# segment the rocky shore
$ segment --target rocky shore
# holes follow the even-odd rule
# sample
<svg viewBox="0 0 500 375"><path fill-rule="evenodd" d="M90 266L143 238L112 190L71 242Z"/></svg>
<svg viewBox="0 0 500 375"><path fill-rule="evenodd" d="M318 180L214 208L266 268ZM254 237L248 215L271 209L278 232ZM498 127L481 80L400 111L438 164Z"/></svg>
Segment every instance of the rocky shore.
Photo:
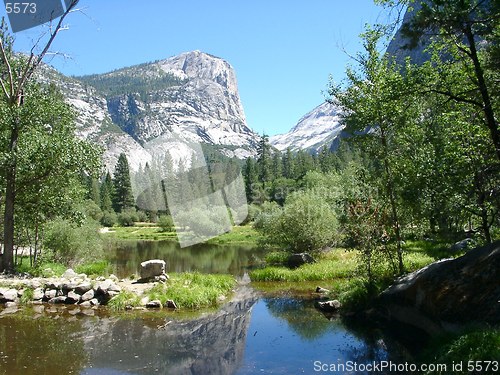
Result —
<svg viewBox="0 0 500 375"><path fill-rule="evenodd" d="M89 308L101 305L105 305L122 291L127 291L135 294L140 297L148 290L158 283L164 283L169 279L165 272L165 261L148 261L141 264L141 276L140 280L119 279L113 275L106 277L101 276L94 279L85 274L78 274L71 269L67 269L61 277L39 278L25 278L6 275L0 276L0 304L12 310L21 304L41 304L45 303L52 304L76 305ZM160 307L146 296L141 299L141 305L145 307ZM169 307L175 307L175 303L171 303Z"/></svg>

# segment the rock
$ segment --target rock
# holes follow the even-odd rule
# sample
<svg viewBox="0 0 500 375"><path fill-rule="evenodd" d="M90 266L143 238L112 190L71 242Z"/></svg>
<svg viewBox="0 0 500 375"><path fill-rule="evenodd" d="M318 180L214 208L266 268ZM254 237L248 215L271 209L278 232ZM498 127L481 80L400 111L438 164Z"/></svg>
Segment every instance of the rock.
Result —
<svg viewBox="0 0 500 375"><path fill-rule="evenodd" d="M0 312L0 316L12 314L17 313L18 309L17 306L12 306L14 307L9 307L4 309L1 311Z"/></svg>
<svg viewBox="0 0 500 375"><path fill-rule="evenodd" d="M322 302L318 302L316 303L316 307L321 310L327 312L335 312L339 310L341 306L341 303L337 300L329 300L331 301Z"/></svg>
<svg viewBox="0 0 500 375"><path fill-rule="evenodd" d="M105 295L105 296L109 295L109 292L120 292L121 290L122 289L111 280L107 279L98 284L96 290L96 294L101 295Z"/></svg>
<svg viewBox="0 0 500 375"><path fill-rule="evenodd" d="M95 293L93 289L90 289L82 295L81 296L81 301L89 301L93 299L95 295Z"/></svg>
<svg viewBox="0 0 500 375"><path fill-rule="evenodd" d="M70 303L76 303L80 302L81 298L81 295L73 291L69 291L67 297Z"/></svg>
<svg viewBox="0 0 500 375"><path fill-rule="evenodd" d="M66 294L70 291L74 290L78 284L77 283L69 282L65 282L60 285L60 289L62 290L64 294Z"/></svg>
<svg viewBox="0 0 500 375"><path fill-rule="evenodd" d="M0 301L7 302L15 302L18 297L18 291L15 289L0 289Z"/></svg>
<svg viewBox="0 0 500 375"><path fill-rule="evenodd" d="M141 298L140 302L141 306L146 306L149 301L150 301L148 296L144 296L146 297Z"/></svg>
<svg viewBox="0 0 500 375"><path fill-rule="evenodd" d="M49 300L56 297L57 293L57 290L53 289L47 289L44 294L46 299L50 299Z"/></svg>
<svg viewBox="0 0 500 375"><path fill-rule="evenodd" d="M89 282L84 282L79 284L74 288L74 290L75 292L81 295L83 295L92 289L92 284Z"/></svg>
<svg viewBox="0 0 500 375"><path fill-rule="evenodd" d="M422 269L401 278L379 296L377 309L378 317L390 322L395 321L416 327L430 335L435 335L456 330L463 324L485 323L491 325L500 325L500 303L497 302L500 295L500 241L471 250L464 255L455 259L447 259L433 263Z"/></svg>
<svg viewBox="0 0 500 375"><path fill-rule="evenodd" d="M5 303L5 307L8 308L17 307L17 303L15 302L10 301Z"/></svg>
<svg viewBox="0 0 500 375"><path fill-rule="evenodd" d="M111 281L117 282L119 281L118 277L113 274L112 274L110 275L109 275L108 279L113 280Z"/></svg>
<svg viewBox="0 0 500 375"><path fill-rule="evenodd" d="M167 276L169 275L163 274L159 276L155 276L154 280L158 282L165 283L166 283L169 277Z"/></svg>
<svg viewBox="0 0 500 375"><path fill-rule="evenodd" d="M33 292L33 300L36 301L43 299L44 295L44 292L42 288L35 288Z"/></svg>
<svg viewBox="0 0 500 375"><path fill-rule="evenodd" d="M148 280L153 278L156 276L160 276L165 274L165 269L166 263L162 260L147 260L149 261L142 262L140 266L140 280Z"/></svg>
<svg viewBox="0 0 500 375"><path fill-rule="evenodd" d="M306 253L297 253L289 256L287 261L289 269L290 268L296 268L307 263L314 263L315 261L310 254Z"/></svg>
<svg viewBox="0 0 500 375"><path fill-rule="evenodd" d="M449 251L452 253L460 252L464 250L467 250L469 247L474 245L474 240L470 238L466 238L462 240L457 242L451 246Z"/></svg>
<svg viewBox="0 0 500 375"><path fill-rule="evenodd" d="M62 278L69 279L76 277L78 277L78 274L72 269L68 269L63 273Z"/></svg>
<svg viewBox="0 0 500 375"><path fill-rule="evenodd" d="M98 299L94 298L90 300L90 304L93 306L98 306L99 304L99 303Z"/></svg>
<svg viewBox="0 0 500 375"><path fill-rule="evenodd" d="M153 300L146 303L146 308L162 308L162 304L161 301L157 300Z"/></svg>
<svg viewBox="0 0 500 375"><path fill-rule="evenodd" d="M58 297L51 298L48 302L48 303L53 304L62 304L66 303L67 297L65 296L56 296Z"/></svg>
<svg viewBox="0 0 500 375"><path fill-rule="evenodd" d="M85 301L81 303L80 302L80 306L85 307L91 307L92 305L90 301L91 300L87 300Z"/></svg>
<svg viewBox="0 0 500 375"><path fill-rule="evenodd" d="M172 300L167 300L166 303L166 307L169 308L177 309L177 307L176 303Z"/></svg>
<svg viewBox="0 0 500 375"><path fill-rule="evenodd" d="M317 286L315 292L318 293L329 293L330 291L330 290L323 288L319 286Z"/></svg>

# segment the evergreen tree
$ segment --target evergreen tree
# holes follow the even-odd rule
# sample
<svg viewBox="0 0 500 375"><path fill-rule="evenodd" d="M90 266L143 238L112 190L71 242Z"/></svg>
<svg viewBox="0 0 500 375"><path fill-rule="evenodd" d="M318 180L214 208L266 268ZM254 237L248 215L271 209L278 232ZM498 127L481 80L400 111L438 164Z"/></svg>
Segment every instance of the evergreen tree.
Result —
<svg viewBox="0 0 500 375"><path fill-rule="evenodd" d="M279 178L283 176L283 169L282 156L280 152L276 152L273 154L272 161L272 167L273 179L275 179Z"/></svg>
<svg viewBox="0 0 500 375"><path fill-rule="evenodd" d="M100 187L100 207L103 212L109 212L113 211L113 205L112 200L114 195L114 191L113 182L111 176L108 171Z"/></svg>
<svg viewBox="0 0 500 375"><path fill-rule="evenodd" d="M258 170L259 180L263 185L267 182L272 181L272 169L271 150L271 146L269 142L269 136L264 133L259 142L257 151L258 153Z"/></svg>
<svg viewBox="0 0 500 375"><path fill-rule="evenodd" d="M288 147L282 159L283 165L283 175L284 177L289 179L294 178L295 174L295 159L293 154L290 148Z"/></svg>
<svg viewBox="0 0 500 375"><path fill-rule="evenodd" d="M253 202L253 191L255 187L258 182L258 176L257 167L256 163L254 159L249 156L246 160L243 172L245 179L245 187L247 199L249 202Z"/></svg>
<svg viewBox="0 0 500 375"><path fill-rule="evenodd" d="M114 190L113 203L113 207L116 212L121 212L126 209L134 207L134 200L131 183L130 176L129 167L126 155L123 153L121 153L116 164L115 169L113 182Z"/></svg>

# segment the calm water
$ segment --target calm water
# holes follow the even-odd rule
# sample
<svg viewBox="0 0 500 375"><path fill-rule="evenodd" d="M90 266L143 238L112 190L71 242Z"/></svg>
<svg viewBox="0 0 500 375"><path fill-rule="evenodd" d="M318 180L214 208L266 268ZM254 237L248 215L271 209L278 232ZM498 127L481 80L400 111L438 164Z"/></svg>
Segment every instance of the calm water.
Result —
<svg viewBox="0 0 500 375"><path fill-rule="evenodd" d="M122 241L114 244L111 249L113 263L116 264L116 273L118 277L123 278L139 272L140 262L151 259L161 259L166 261L166 272L188 272L197 271L203 273L222 273L231 274L241 278L248 270L262 263L264 256L264 251L251 246L239 245L235 246L231 245L218 246L214 245L200 244L180 249L179 243L172 241Z"/></svg>
<svg viewBox="0 0 500 375"><path fill-rule="evenodd" d="M384 360L402 361L400 348L376 330L356 327L347 327L338 319L329 319L314 308L313 299L296 296L268 296L257 293L249 286L241 286L232 301L224 305L221 310L187 315L179 312L127 313L119 317L111 314L104 308L85 310L80 308L48 305L24 308L24 313L9 313L9 309L0 310L0 375L76 374L85 375L164 374L216 375L223 374L317 374L317 364L344 364L348 361L358 364ZM116 249L117 270L121 277L136 272L140 261L155 258L167 260L167 272L192 271L230 273L239 277L261 260L262 252L243 247L202 246L178 250L170 243L136 242ZM363 373L339 371L330 373Z"/></svg>

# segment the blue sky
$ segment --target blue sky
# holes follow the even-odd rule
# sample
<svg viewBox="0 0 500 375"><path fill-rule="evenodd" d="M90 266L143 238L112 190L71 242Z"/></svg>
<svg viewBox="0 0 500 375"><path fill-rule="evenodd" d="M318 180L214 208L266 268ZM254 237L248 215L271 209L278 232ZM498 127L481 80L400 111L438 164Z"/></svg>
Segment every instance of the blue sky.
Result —
<svg viewBox="0 0 500 375"><path fill-rule="evenodd" d="M200 50L225 59L235 68L242 102L246 113L248 125L258 132L271 135L286 132L305 114L323 102L330 73L336 82L342 80L349 58L344 51L354 54L362 48L358 37L366 23L384 22L387 11L374 5L372 0L183 0L81 0L79 6L84 12L72 14L66 19L70 28L58 34L52 50L66 54L69 58L56 57L50 63L66 75L80 75L105 72L127 66L166 58L189 50ZM44 28L40 27L16 33L16 50L26 51Z"/></svg>

